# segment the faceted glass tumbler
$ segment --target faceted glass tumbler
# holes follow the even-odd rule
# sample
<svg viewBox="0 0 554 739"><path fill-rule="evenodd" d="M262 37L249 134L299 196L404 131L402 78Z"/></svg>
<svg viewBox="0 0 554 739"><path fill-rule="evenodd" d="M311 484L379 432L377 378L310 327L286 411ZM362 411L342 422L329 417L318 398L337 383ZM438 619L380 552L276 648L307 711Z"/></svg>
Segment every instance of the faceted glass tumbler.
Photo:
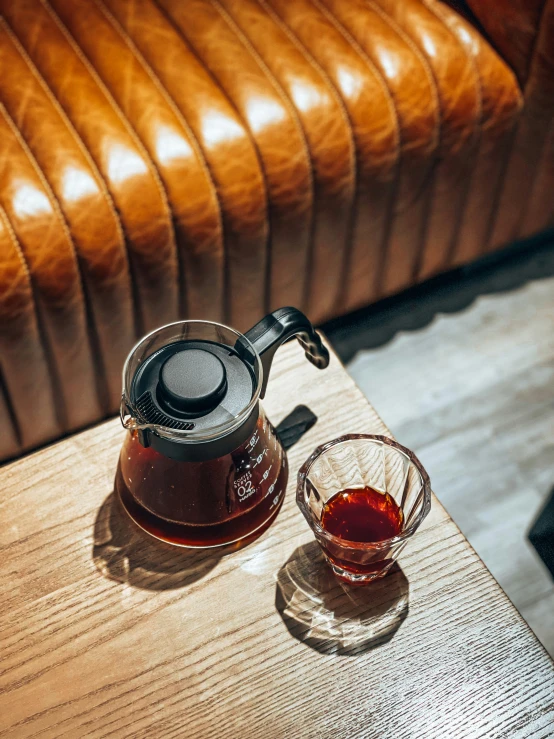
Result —
<svg viewBox="0 0 554 739"><path fill-rule="evenodd" d="M407 542L414 534L431 509L431 490L429 477L416 456L409 450L388 437L373 435L351 434L336 439L318 447L298 472L297 503L313 532L335 574L347 582L360 584L372 581L387 574ZM321 526L321 520L325 504L335 494L348 489L361 489L368 487L382 494L388 493L403 512L402 530L394 537L376 542L349 541L332 534Z"/></svg>

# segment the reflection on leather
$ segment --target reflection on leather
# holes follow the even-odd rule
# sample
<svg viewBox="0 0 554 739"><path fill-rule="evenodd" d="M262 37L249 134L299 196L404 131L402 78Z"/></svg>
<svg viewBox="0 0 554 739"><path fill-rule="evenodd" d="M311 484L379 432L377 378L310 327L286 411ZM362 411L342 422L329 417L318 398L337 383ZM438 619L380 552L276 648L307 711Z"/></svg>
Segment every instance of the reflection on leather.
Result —
<svg viewBox="0 0 554 739"><path fill-rule="evenodd" d="M121 368L128 351L146 331L183 317L223 321L243 331L276 305L297 305L315 324L356 309L516 239L536 233L552 224L552 147L546 146L554 112L548 92L553 45L533 2L508 14L500 3L469 3L525 84L525 97L510 67L467 19L437 0L294 0L218 0L140 0L50 0L0 0L0 62L3 72L0 88L0 425L0 459L9 458L116 412L121 389Z"/></svg>

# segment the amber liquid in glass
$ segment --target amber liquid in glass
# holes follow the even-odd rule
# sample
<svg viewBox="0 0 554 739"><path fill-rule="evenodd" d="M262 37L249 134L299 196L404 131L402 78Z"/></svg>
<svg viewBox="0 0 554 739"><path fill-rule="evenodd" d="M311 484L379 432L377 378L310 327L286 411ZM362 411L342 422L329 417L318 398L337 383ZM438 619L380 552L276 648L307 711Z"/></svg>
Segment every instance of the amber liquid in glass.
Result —
<svg viewBox="0 0 554 739"><path fill-rule="evenodd" d="M384 541L401 533L404 522L403 511L388 493L383 494L369 487L361 489L346 489L335 494L325 503L320 522L322 528L338 538L353 542L371 543ZM368 574L378 572L390 564L390 560L387 556L388 552L384 550L377 557L366 563L344 559L336 547L326 546L328 557L339 566L355 574Z"/></svg>
<svg viewBox="0 0 554 739"><path fill-rule="evenodd" d="M266 529L275 517L283 502L288 476L286 456L272 426L262 414L258 422L255 431L246 442L231 453L215 459L201 462L180 462L164 456L155 450L141 446L136 432L129 433L123 445L116 478L116 487L125 508L139 526L157 538L177 545L195 547L211 547L237 542L247 543L253 534L258 535Z"/></svg>

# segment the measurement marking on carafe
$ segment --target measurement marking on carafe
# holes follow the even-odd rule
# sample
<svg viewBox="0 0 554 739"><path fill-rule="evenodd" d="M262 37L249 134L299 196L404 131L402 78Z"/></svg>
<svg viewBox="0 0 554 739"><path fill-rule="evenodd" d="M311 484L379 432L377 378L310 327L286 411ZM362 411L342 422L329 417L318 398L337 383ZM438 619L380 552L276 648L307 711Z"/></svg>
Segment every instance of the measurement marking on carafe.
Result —
<svg viewBox="0 0 554 739"><path fill-rule="evenodd" d="M253 467L254 468L256 468L262 461L265 455L267 455L269 451L267 447L257 456L258 457L254 460Z"/></svg>
<svg viewBox="0 0 554 739"><path fill-rule="evenodd" d="M259 439L259 435L257 431L256 431L249 441L246 446L247 451L252 451Z"/></svg>
<svg viewBox="0 0 554 739"><path fill-rule="evenodd" d="M275 482L270 485L265 495L264 494L264 499L268 497L274 492L277 482L276 480Z"/></svg>
<svg viewBox="0 0 554 739"><path fill-rule="evenodd" d="M279 492L274 498L270 506L270 510L274 507L276 506L280 499L281 495Z"/></svg>

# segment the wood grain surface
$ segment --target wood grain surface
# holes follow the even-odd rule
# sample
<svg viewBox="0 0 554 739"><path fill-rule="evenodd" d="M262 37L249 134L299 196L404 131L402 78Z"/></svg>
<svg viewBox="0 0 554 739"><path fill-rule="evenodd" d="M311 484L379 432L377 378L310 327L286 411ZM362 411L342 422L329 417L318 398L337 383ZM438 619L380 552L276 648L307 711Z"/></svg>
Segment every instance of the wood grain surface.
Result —
<svg viewBox="0 0 554 739"><path fill-rule="evenodd" d="M401 568L372 587L352 589L339 585L322 563L310 531L294 502L295 472L316 445L347 432L387 433L386 427L333 355L330 368L321 373L305 361L295 341L278 352L264 406L275 424L300 403L310 406L319 421L289 452L291 475L285 504L273 526L251 546L231 553L189 552L159 544L138 533L119 510L111 490L123 432L115 419L0 469L1 618L0 623L0 732L6 737L198 737L202 739L300 739L515 737L548 737L554 732L554 664L436 499L424 526L401 556Z"/></svg>

